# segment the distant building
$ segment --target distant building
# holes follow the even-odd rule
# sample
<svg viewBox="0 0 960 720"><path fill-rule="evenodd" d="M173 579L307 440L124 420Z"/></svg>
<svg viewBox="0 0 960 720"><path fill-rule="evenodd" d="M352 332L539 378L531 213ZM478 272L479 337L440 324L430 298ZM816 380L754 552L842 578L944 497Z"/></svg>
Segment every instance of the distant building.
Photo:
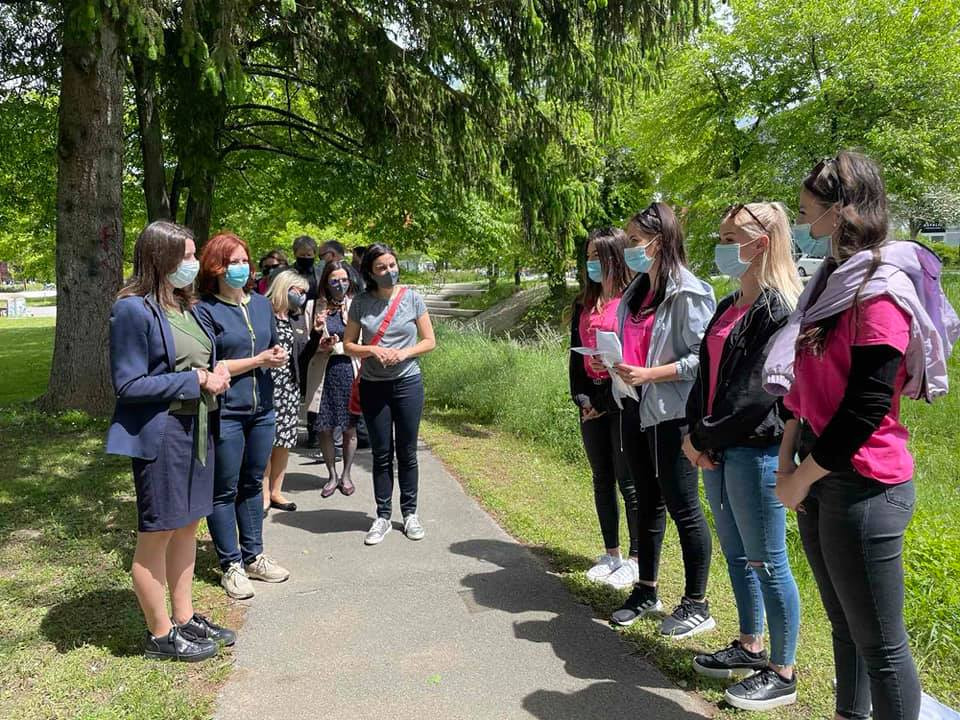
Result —
<svg viewBox="0 0 960 720"><path fill-rule="evenodd" d="M920 238L930 242L943 243L952 247L960 247L960 225L949 226L935 225L923 225L920 232Z"/></svg>
<svg viewBox="0 0 960 720"><path fill-rule="evenodd" d="M9 263L0 260L0 284L7 284L12 283L13 279L10 273L9 268Z"/></svg>

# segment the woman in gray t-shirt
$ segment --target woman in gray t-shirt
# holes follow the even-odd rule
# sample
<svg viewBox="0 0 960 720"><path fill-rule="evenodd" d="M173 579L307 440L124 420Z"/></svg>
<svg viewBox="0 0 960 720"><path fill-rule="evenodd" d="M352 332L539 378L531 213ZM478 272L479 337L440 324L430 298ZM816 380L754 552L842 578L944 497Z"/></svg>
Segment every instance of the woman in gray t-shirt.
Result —
<svg viewBox="0 0 960 720"><path fill-rule="evenodd" d="M373 477L378 516L364 540L367 545L379 544L391 529L394 450L396 456L401 509L404 520L404 533L412 540L422 539L425 533L417 514L418 468L417 451L418 431L423 408L424 394L418 358L435 347L433 328L423 298L415 290L398 285L399 270L395 253L387 245L375 244L367 249L361 265L361 274L366 289L351 304L343 341L345 353L361 358L360 401L373 455ZM379 342L372 345L393 303L396 309Z"/></svg>

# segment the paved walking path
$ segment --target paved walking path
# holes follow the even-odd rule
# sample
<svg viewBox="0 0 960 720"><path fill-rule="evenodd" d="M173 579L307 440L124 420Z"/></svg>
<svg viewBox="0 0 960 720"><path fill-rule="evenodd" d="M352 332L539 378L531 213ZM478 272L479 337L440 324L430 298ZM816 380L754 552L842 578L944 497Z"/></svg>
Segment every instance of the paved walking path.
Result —
<svg viewBox="0 0 960 720"><path fill-rule="evenodd" d="M517 717L550 720L617 720L622 719L698 720L710 713L710 707L672 684L642 660L632 655L629 646L585 607L574 602L562 584L529 551L509 538L426 450L421 448L421 513L428 536L418 544L405 539L397 523L382 545L370 549L361 544L373 511L369 451L360 453L354 476L359 491L353 496L322 500L318 491L326 470L307 456L293 456L285 490L300 508L292 513L272 511L264 526L267 551L293 571L291 580L278 586L258 583L235 651L236 669L220 696L216 718L377 720L408 717L412 720L510 720Z"/></svg>

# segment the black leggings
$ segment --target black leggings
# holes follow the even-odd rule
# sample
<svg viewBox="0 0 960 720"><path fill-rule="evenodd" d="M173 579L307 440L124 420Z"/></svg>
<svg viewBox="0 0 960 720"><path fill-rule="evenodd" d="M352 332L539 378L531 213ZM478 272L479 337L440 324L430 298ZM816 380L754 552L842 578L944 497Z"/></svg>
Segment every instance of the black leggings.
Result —
<svg viewBox="0 0 960 720"><path fill-rule="evenodd" d="M912 481L896 485L884 485L851 472L829 474L814 485L797 518L801 538L832 628L835 668L837 680L836 713L846 718L869 718L872 703L874 720L916 720L920 711L921 690L903 619L904 577L902 558L904 534L914 511L915 489Z"/></svg>
<svg viewBox="0 0 960 720"><path fill-rule="evenodd" d="M597 418L581 422L580 428L586 454L592 470L595 504L605 549L619 548L619 502L616 489L618 485L624 501L630 541L629 555L634 557L638 555L637 516L637 496L635 487L624 459L620 422L621 412L606 412Z"/></svg>
<svg viewBox="0 0 960 720"><path fill-rule="evenodd" d="M639 580L649 582L657 581L667 511L677 526L685 571L685 596L698 600L705 598L712 551L711 536L700 502L698 472L682 452L682 442L686 429L685 420L669 421L643 430L636 404L630 403L622 414L625 458L637 491L639 551Z"/></svg>
<svg viewBox="0 0 960 720"><path fill-rule="evenodd" d="M373 478L378 517L389 519L392 513L393 477L393 459L396 454L401 511L404 517L417 512L418 478L418 462L417 453L418 433L424 402L424 391L421 376L419 374L395 380L383 381L360 380L360 400L369 435L373 458Z"/></svg>

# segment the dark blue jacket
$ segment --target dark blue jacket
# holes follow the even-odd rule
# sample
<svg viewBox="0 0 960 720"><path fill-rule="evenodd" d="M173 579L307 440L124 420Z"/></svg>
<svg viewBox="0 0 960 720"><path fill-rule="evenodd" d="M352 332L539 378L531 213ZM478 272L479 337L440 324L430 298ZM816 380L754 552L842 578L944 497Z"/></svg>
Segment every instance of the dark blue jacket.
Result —
<svg viewBox="0 0 960 720"><path fill-rule="evenodd" d="M133 296L115 301L110 318L110 350L111 372L117 403L107 437L106 449L108 453L150 460L157 457L162 440L169 406L172 401L200 398L199 380L196 371L175 372L176 354L172 331L164 312L153 298ZM210 368L215 365L215 348Z"/></svg>
<svg viewBox="0 0 960 720"><path fill-rule="evenodd" d="M196 306L197 317L214 341L218 360L233 360L250 358L277 344L276 324L272 306L269 300L258 294L251 292L244 307L214 296L205 296ZM256 414L273 408L273 382L269 368L258 368L252 371L231 377L231 388L220 398L220 415L224 417Z"/></svg>

